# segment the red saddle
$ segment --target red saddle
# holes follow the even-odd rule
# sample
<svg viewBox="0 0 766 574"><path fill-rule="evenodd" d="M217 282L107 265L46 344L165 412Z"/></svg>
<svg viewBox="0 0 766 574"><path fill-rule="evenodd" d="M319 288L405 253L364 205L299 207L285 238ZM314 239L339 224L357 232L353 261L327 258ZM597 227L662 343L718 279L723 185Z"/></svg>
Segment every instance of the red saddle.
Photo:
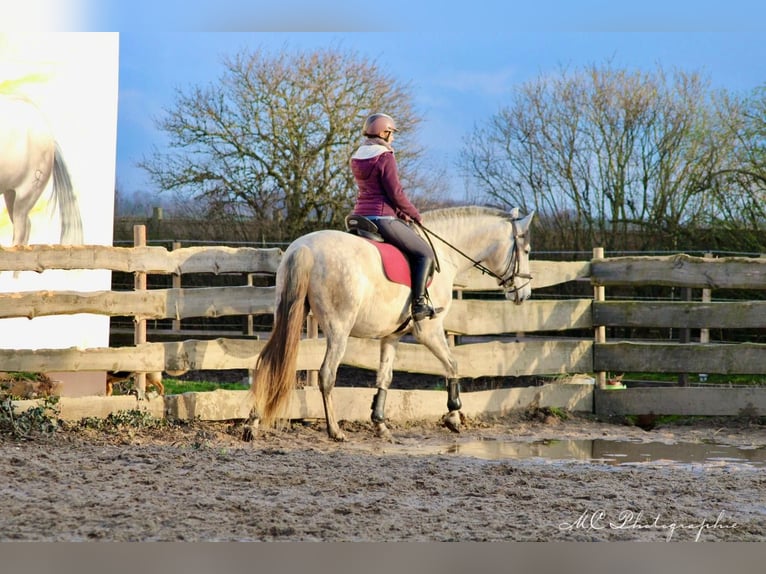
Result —
<svg viewBox="0 0 766 574"><path fill-rule="evenodd" d="M411 288L411 279L409 262L402 252L396 247L388 243L363 238L376 247L380 253L383 265L385 276L391 281ZM427 285L429 285L434 277L430 277Z"/></svg>
<svg viewBox="0 0 766 574"><path fill-rule="evenodd" d="M411 288L411 279L409 262L405 255L395 246L384 242L378 231L376 224L365 217L352 214L345 218L347 231L369 242L377 248L381 256L385 275L391 281ZM431 276L428 283L429 286L434 276Z"/></svg>
<svg viewBox="0 0 766 574"><path fill-rule="evenodd" d="M364 239L376 247L380 253L382 260L385 275L390 281L411 287L411 280L409 262L402 252L396 247L390 244L372 240Z"/></svg>

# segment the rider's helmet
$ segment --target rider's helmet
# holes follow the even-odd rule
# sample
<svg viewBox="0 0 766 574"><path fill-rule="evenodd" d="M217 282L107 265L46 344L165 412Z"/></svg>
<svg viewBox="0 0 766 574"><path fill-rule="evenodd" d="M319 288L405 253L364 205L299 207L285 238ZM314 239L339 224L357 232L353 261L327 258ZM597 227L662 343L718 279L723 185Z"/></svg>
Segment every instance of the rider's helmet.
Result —
<svg viewBox="0 0 766 574"><path fill-rule="evenodd" d="M367 137L378 137L386 132L390 132L391 133L397 131L394 120L389 115L381 113L376 113L369 116L365 121L363 129L363 135ZM387 139L386 135L383 139Z"/></svg>

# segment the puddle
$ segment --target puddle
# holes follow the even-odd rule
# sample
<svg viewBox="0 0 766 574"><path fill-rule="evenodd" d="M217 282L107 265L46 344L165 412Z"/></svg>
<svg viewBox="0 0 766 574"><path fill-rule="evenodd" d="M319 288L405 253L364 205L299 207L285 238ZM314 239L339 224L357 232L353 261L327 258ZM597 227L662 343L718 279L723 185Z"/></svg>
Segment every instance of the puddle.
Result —
<svg viewBox="0 0 766 574"><path fill-rule="evenodd" d="M681 443L669 444L657 442L636 442L599 439L581 440L547 440L531 442L520 442L497 440L487 440L458 443L452 445L431 448L423 447L423 454L451 454L492 460L541 458L551 460L577 460L612 465L627 465L645 463L667 463L721 465L745 465L757 467L766 467L766 448L760 447L748 448L722 444L698 443Z"/></svg>

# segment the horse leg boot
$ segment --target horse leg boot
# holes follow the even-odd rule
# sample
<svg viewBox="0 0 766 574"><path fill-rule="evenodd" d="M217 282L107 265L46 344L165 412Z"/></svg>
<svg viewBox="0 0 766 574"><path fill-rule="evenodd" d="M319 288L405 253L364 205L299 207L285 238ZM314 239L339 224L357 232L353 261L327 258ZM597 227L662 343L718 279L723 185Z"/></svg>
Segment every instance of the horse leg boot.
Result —
<svg viewBox="0 0 766 574"><path fill-rule="evenodd" d="M399 340L399 335L389 335L381 339L380 344L380 357L379 366L377 371L375 385L377 392L373 399L371 407L372 411L371 418L374 430L376 436L390 442L394 440L392 434L388 428L385 421L385 403L387 392L393 378L393 366L395 358L396 350Z"/></svg>
<svg viewBox="0 0 766 574"><path fill-rule="evenodd" d="M412 297L411 313L414 321L420 321L424 319L433 317L441 310L435 310L428 301L426 295L427 284L432 271L433 261L429 258L425 257L421 257L411 263L412 267L411 277L412 289Z"/></svg>
<svg viewBox="0 0 766 574"><path fill-rule="evenodd" d="M463 415L460 411L462 404L459 396L460 390L460 383L458 378L448 379L448 398L447 405L449 412L444 418L444 425L453 432L459 433Z"/></svg>
<svg viewBox="0 0 766 574"><path fill-rule="evenodd" d="M371 418L377 436L390 440L392 439L391 433L385 423L385 403L387 390L383 388L378 388L377 392L373 398L371 406L372 411Z"/></svg>

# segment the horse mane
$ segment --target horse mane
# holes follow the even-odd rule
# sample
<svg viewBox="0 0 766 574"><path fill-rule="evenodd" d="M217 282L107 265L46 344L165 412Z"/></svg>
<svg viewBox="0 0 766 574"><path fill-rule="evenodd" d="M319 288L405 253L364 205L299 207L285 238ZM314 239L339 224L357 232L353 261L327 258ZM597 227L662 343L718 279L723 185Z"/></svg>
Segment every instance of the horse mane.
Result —
<svg viewBox="0 0 766 574"><path fill-rule="evenodd" d="M510 213L497 208L482 206L458 206L456 207L451 207L435 209L423 212L423 216L431 222L436 222L448 219L461 218L467 218L485 216L498 217L506 220L510 219Z"/></svg>

